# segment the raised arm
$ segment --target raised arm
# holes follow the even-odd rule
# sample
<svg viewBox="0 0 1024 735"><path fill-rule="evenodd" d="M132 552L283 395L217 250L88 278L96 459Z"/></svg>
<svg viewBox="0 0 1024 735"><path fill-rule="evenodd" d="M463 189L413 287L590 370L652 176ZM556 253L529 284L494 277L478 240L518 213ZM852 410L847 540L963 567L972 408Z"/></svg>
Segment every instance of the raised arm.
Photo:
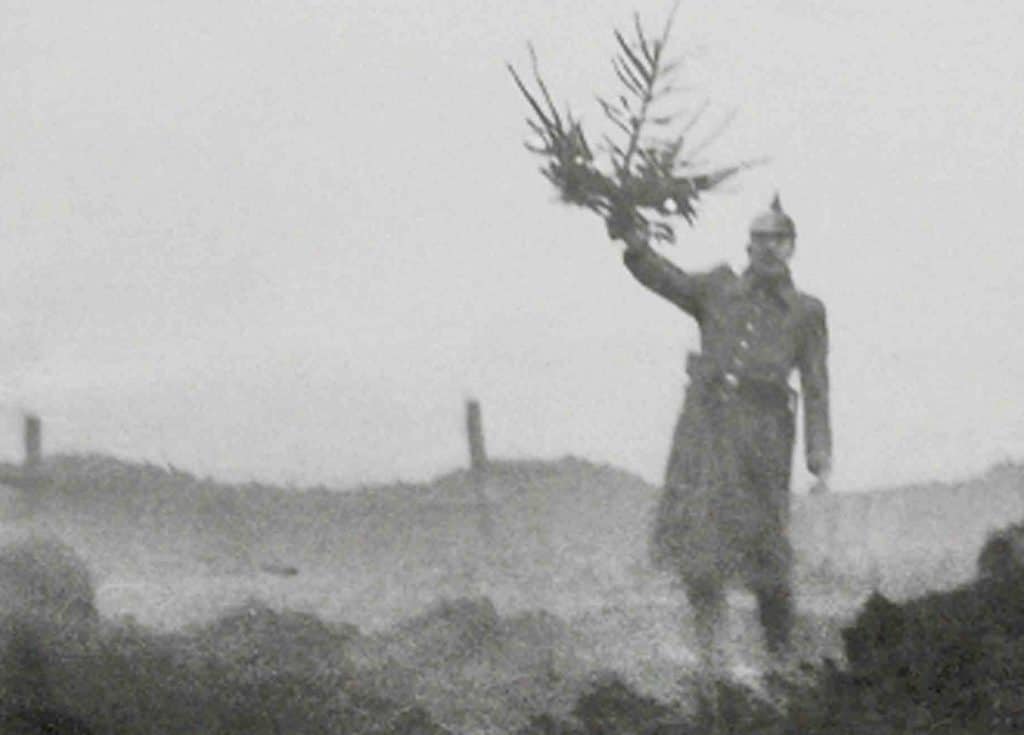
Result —
<svg viewBox="0 0 1024 735"><path fill-rule="evenodd" d="M652 291L658 294L699 320L707 274L689 274L650 248L645 239L638 236L629 236L624 238L628 246L623 257L626 267L639 282Z"/></svg>
<svg viewBox="0 0 1024 735"><path fill-rule="evenodd" d="M803 331L798 359L798 364L804 407L804 436L807 466L810 472L820 477L829 475L832 462L832 439L830 422L828 356L828 335L825 306L818 300L808 297L808 311Z"/></svg>

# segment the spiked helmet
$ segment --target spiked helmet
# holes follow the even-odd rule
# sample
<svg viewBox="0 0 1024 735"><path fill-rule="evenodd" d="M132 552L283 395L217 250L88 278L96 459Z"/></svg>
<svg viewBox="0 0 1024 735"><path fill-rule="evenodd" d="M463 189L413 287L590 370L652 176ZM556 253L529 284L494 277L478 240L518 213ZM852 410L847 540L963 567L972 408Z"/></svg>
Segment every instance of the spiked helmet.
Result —
<svg viewBox="0 0 1024 735"><path fill-rule="evenodd" d="M776 194L771 205L770 210L755 217L751 223L750 228L751 235L770 235L796 237L795 223L792 218L783 211L778 193Z"/></svg>

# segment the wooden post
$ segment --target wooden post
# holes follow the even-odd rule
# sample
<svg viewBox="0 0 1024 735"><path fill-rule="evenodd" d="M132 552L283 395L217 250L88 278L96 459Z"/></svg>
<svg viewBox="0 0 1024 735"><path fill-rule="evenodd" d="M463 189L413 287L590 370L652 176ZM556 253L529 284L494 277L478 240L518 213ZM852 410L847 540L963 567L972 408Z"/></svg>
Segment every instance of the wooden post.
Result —
<svg viewBox="0 0 1024 735"><path fill-rule="evenodd" d="M476 498L478 532L481 543L480 553L472 554L467 560L470 585L474 594L479 594L479 582L493 573L493 569L496 565L494 555L499 546L495 543L495 529L491 505L486 491L489 482L488 461L484 439L480 403L473 398L466 401L466 423L470 460L470 479Z"/></svg>
<svg viewBox="0 0 1024 735"><path fill-rule="evenodd" d="M40 465L42 457L42 429L40 417L29 414L24 417L24 455L23 466L27 469L36 469Z"/></svg>
<svg viewBox="0 0 1024 735"><path fill-rule="evenodd" d="M488 462L485 447L480 405L477 400L468 400L466 406L467 435L469 444L470 466L473 471L482 472L486 470Z"/></svg>

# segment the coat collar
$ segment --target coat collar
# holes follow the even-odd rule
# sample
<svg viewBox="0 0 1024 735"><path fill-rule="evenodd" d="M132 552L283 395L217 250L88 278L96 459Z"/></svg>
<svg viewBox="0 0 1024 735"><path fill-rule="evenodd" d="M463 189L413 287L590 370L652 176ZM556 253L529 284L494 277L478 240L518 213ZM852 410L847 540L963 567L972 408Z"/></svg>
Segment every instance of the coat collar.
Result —
<svg viewBox="0 0 1024 735"><path fill-rule="evenodd" d="M749 265L743 272L740 278L741 289L746 293L751 294L758 293L766 295L785 309L795 308L797 300L797 293L791 275L788 269L777 277L771 278L755 273Z"/></svg>

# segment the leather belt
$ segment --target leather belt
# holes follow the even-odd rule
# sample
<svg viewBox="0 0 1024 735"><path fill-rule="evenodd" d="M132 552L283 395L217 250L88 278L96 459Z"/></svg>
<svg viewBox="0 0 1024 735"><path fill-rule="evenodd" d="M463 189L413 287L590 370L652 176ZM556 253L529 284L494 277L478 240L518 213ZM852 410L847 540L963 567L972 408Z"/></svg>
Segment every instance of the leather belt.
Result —
<svg viewBox="0 0 1024 735"><path fill-rule="evenodd" d="M688 357L687 372L695 381L711 384L718 384L730 392L761 402L778 405L786 405L791 411L796 409L797 393L787 384L777 380L754 377L723 369L710 357L692 352Z"/></svg>

